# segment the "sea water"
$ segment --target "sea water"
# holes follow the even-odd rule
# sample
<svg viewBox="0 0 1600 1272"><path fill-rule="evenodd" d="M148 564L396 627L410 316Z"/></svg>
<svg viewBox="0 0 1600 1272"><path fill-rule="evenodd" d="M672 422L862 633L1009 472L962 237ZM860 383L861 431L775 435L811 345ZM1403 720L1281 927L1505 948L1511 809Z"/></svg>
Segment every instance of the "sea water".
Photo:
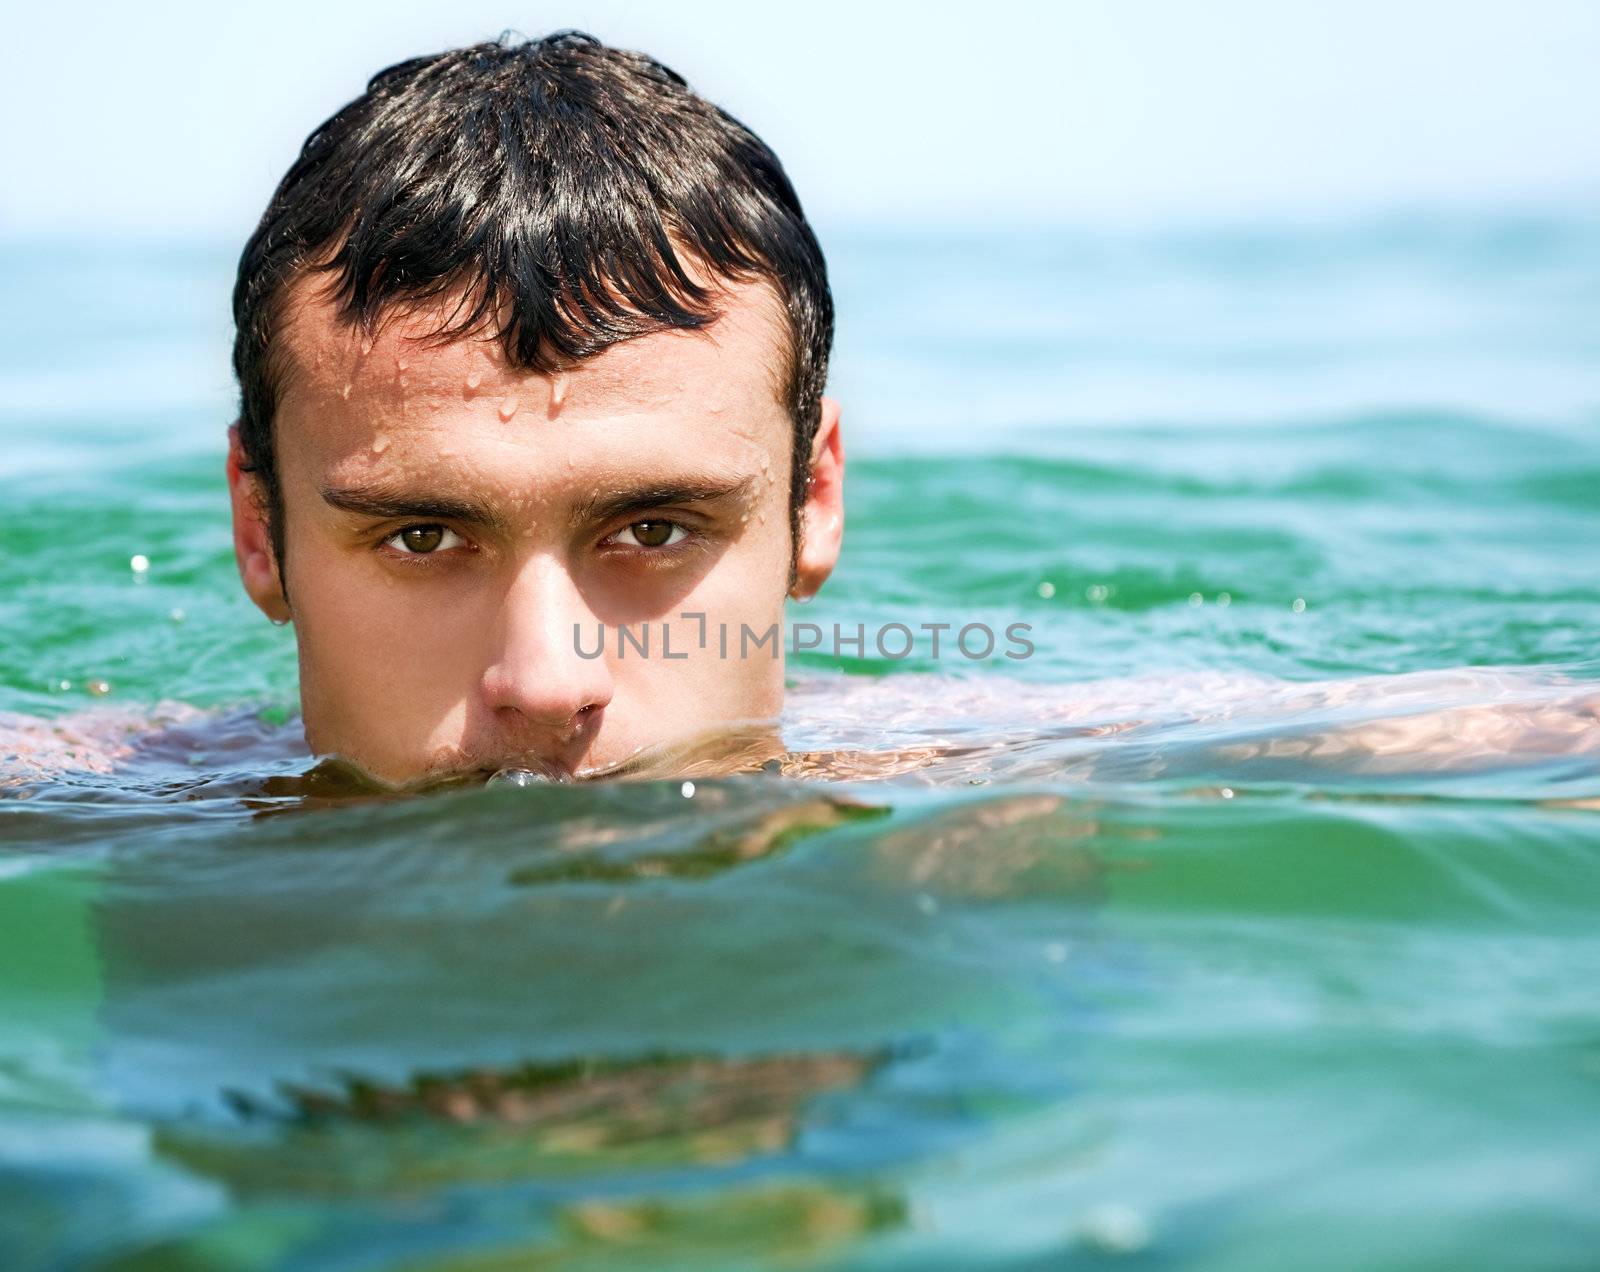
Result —
<svg viewBox="0 0 1600 1272"><path fill-rule="evenodd" d="M1600 579L1600 221L1577 214L1478 215L1259 228L989 233L824 232L841 313L832 390L843 402L850 458L846 553L807 622L1029 624L1027 660L807 652L790 665L789 766L744 778L475 786L398 799L299 749L292 631L269 627L236 586L222 480L232 248L30 240L0 248L0 714L55 720L66 760L84 716L161 734L110 769L23 780L1 741L0 966L0 1266L139 1268L1344 1268L1593 1267L1600 1254ZM929 763L886 778L872 756L924 746Z"/></svg>

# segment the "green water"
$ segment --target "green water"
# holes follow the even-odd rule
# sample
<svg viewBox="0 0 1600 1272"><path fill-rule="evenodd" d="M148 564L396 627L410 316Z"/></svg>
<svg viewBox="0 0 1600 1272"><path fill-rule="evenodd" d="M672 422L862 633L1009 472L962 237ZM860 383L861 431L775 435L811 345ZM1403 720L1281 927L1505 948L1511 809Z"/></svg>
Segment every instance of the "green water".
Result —
<svg viewBox="0 0 1600 1272"><path fill-rule="evenodd" d="M0 308L0 713L57 722L63 752L112 734L133 746L109 772L64 771L0 785L0 1266L8 1268L1591 1268L1600 1258L1600 594L1600 226L1584 220L1497 218L1244 233L826 240L842 308L836 381L851 445L846 555L808 622L1029 622L1037 653L1023 662L802 656L784 729L796 752L954 746L951 756L892 780L735 779L461 790L393 799L311 769L296 736L293 637L261 620L237 592L219 470L227 411L227 252L35 243L0 249L10 286Z"/></svg>

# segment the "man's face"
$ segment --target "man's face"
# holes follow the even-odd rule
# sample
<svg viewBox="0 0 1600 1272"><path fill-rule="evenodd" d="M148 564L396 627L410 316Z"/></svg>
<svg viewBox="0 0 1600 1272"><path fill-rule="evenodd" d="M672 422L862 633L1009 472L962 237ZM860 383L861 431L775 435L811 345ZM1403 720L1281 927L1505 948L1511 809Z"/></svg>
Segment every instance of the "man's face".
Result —
<svg viewBox="0 0 1600 1272"><path fill-rule="evenodd" d="M268 614L292 617L298 637L304 726L313 751L341 754L389 782L456 770L535 764L580 773L727 722L773 718L782 706L782 641L739 653L741 624L759 635L781 620L791 571L789 500L793 424L779 394L788 331L774 294L762 284L730 288L718 320L700 332L665 332L622 343L553 377L508 368L494 340L430 341L438 314L399 316L369 341L340 322L318 284L302 281L289 291L279 338L284 371L275 428L285 536L286 609L248 478L233 472L236 542L247 589ZM836 557L842 519L837 409L826 402L796 590L805 595L821 584ZM617 632L648 628L648 656ZM726 658L718 650L721 624L731 632Z"/></svg>

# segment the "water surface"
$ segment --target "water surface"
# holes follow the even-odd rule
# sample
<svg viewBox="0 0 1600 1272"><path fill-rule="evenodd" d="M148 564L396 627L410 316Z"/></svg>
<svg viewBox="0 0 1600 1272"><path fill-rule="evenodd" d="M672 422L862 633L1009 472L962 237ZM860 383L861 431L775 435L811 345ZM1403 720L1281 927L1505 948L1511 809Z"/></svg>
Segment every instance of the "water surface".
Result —
<svg viewBox="0 0 1600 1272"><path fill-rule="evenodd" d="M231 261L227 250L13 242L0 318L0 712L55 721L67 771L0 788L0 1254L5 1268L1054 1267L1590 1267L1600 1238L1600 670L1591 635L1600 627L1600 223L1549 216L1397 220L1328 228L947 238L838 233L826 239L842 310L835 387L851 441L847 553L808 622L1030 622L1037 652L1025 662L803 656L791 669L787 775L385 794L310 761L297 744L292 634L267 626L237 591L220 477ZM112 732L130 749L94 772Z"/></svg>

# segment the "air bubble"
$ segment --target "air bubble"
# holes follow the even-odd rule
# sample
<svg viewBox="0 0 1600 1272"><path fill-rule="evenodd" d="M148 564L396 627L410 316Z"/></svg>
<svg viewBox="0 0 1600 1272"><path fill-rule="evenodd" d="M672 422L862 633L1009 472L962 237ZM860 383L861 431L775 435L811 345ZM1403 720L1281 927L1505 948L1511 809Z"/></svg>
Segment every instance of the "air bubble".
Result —
<svg viewBox="0 0 1600 1272"><path fill-rule="evenodd" d="M135 554L130 559L130 568L135 575L145 575L150 569L150 559L144 554Z"/></svg>
<svg viewBox="0 0 1600 1272"><path fill-rule="evenodd" d="M525 768L506 768L498 771L487 779L486 786L510 786L522 788L551 783L556 779Z"/></svg>
<svg viewBox="0 0 1600 1272"><path fill-rule="evenodd" d="M1047 580L1039 583L1037 587L1037 595L1043 599L1050 599L1054 597L1056 593L1055 585L1051 582Z"/></svg>

